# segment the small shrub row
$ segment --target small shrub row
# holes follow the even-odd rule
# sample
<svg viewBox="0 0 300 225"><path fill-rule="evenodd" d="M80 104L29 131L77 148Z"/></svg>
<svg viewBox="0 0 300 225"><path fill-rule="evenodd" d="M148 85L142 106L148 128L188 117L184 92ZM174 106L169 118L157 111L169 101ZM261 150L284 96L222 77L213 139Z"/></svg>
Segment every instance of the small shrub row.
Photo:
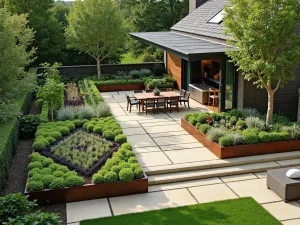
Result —
<svg viewBox="0 0 300 225"><path fill-rule="evenodd" d="M29 138L34 137L34 135L38 126L40 123L40 115L36 115L30 114L28 115L24 115L20 117L19 122L19 134L21 138Z"/></svg>
<svg viewBox="0 0 300 225"><path fill-rule="evenodd" d="M47 189L57 189L66 187L70 187L81 186L85 183L83 178L77 175L76 171L71 171L65 166L60 165L56 163L51 159L43 156L36 152L30 155L31 161L28 166L29 172L29 179L27 189L29 192L40 191Z"/></svg>
<svg viewBox="0 0 300 225"><path fill-rule="evenodd" d="M111 183L119 181L124 182L130 182L134 179L139 179L143 177L143 171L137 160L133 151L132 150L132 146L128 143L123 143L118 150L118 151L113 154L112 158L107 160L105 164L97 173L93 175L92 180L94 184L103 183Z"/></svg>
<svg viewBox="0 0 300 225"><path fill-rule="evenodd" d="M47 102L44 102L42 105L40 116L40 122L44 123L49 121L49 107Z"/></svg>
<svg viewBox="0 0 300 225"><path fill-rule="evenodd" d="M113 85L130 84L143 84L144 82L143 80L139 79L135 80L110 80L100 81L96 81L94 82L96 86Z"/></svg>

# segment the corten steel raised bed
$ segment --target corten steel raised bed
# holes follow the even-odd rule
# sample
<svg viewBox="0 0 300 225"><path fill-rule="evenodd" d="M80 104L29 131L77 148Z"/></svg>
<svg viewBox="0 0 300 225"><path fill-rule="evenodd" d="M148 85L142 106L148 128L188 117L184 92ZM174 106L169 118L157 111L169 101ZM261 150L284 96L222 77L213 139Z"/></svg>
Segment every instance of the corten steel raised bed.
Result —
<svg viewBox="0 0 300 225"><path fill-rule="evenodd" d="M139 84L139 83L137 84L127 84L111 85L98 85L98 90L101 92L120 91L124 91L139 90L143 90L145 88L144 84Z"/></svg>
<svg viewBox="0 0 300 225"><path fill-rule="evenodd" d="M200 142L219 158L221 159L241 157L277 153L295 151L300 151L300 140L295 140L283 141L263 143L244 145L233 146L225 147L220 146L218 143L210 141L205 134L202 134L198 129L183 118L181 118L181 127L184 129L196 139Z"/></svg>
<svg viewBox="0 0 300 225"><path fill-rule="evenodd" d="M27 192L27 186L25 190L25 195L29 195L28 196L30 200L36 200L40 204L49 204L64 203L80 201L89 200L100 198L114 197L148 192L148 177L144 173L144 178L140 179L136 179L131 182L121 182L98 184L88 184L78 187L69 187L61 189L57 189L53 190L48 189L43 191L33 192Z"/></svg>

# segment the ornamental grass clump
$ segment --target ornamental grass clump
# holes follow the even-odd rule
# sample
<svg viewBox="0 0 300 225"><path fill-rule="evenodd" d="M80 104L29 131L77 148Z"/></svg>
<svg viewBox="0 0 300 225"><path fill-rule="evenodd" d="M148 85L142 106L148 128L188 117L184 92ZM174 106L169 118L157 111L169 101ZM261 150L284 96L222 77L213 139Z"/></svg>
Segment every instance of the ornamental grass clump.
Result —
<svg viewBox="0 0 300 225"><path fill-rule="evenodd" d="M71 120L75 119L74 118L74 113L72 109L73 108L67 107L63 108L62 108L58 110L56 119L60 121Z"/></svg>
<svg viewBox="0 0 300 225"><path fill-rule="evenodd" d="M283 131L287 131L290 134L292 139L300 139L300 126L295 124L292 126L284 126L280 129Z"/></svg>
<svg viewBox="0 0 300 225"><path fill-rule="evenodd" d="M255 144L259 142L259 138L257 134L255 132L251 131L246 131L248 132L243 132L242 137L243 135L243 142L246 144Z"/></svg>
<svg viewBox="0 0 300 225"><path fill-rule="evenodd" d="M95 113L96 117L106 117L111 116L111 110L109 106L110 105L105 104L107 103L101 102L103 103L99 103L95 108Z"/></svg>
<svg viewBox="0 0 300 225"><path fill-rule="evenodd" d="M83 119L87 119L89 120L95 117L95 112L92 106L86 105L88 106L81 107L79 111L78 112L78 117L81 121Z"/></svg>
<svg viewBox="0 0 300 225"><path fill-rule="evenodd" d="M260 130L264 130L265 128L265 122L259 118L257 117L248 117L247 119L246 117L246 121L245 119L248 128L258 128Z"/></svg>
<svg viewBox="0 0 300 225"><path fill-rule="evenodd" d="M224 136L225 132L225 130L221 128L216 128L212 127L212 128L208 130L207 135L208 139L211 141L218 142L221 137Z"/></svg>

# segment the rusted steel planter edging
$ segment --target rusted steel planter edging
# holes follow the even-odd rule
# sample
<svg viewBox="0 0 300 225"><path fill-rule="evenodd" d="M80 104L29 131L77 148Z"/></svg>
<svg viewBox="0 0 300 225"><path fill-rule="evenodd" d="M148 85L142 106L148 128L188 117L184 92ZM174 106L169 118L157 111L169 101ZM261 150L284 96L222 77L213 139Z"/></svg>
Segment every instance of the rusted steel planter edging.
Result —
<svg viewBox="0 0 300 225"><path fill-rule="evenodd" d="M143 90L144 88L144 84L138 83L135 84L126 84L110 85L98 85L98 90L101 92L120 91L124 91L137 90Z"/></svg>
<svg viewBox="0 0 300 225"><path fill-rule="evenodd" d="M33 200L37 200L38 204L52 204L74 202L79 201L90 200L100 198L114 197L148 192L148 178L144 172L144 178L140 179L136 179L131 182L117 182L113 183L93 184L87 184L82 186L76 187L70 187L59 189L51 190L49 189L41 191L35 192L27 192L27 186L26 184L25 195L28 195L29 199Z"/></svg>
<svg viewBox="0 0 300 225"><path fill-rule="evenodd" d="M200 142L219 158L221 159L241 157L277 153L295 151L300 151L300 140L294 140L274 142L263 143L244 145L233 146L227 147L223 147L216 143L209 140L206 135L201 133L198 129L183 118L181 118L181 127L184 129L196 139Z"/></svg>

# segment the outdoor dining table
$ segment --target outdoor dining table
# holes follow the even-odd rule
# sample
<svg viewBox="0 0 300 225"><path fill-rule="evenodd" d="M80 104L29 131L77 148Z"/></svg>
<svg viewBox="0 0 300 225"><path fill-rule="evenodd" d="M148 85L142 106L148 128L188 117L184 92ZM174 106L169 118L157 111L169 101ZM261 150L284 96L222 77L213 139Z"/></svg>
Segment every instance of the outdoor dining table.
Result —
<svg viewBox="0 0 300 225"><path fill-rule="evenodd" d="M140 100L142 105L143 106L143 101L143 100L150 99L158 99L174 97L178 97L178 98L180 97L180 93L178 93L174 91L169 91L165 92L160 92L160 95L156 96L153 92L149 93L134 93L133 96L134 97L138 100ZM142 108L143 112L144 111L144 107L143 107Z"/></svg>

